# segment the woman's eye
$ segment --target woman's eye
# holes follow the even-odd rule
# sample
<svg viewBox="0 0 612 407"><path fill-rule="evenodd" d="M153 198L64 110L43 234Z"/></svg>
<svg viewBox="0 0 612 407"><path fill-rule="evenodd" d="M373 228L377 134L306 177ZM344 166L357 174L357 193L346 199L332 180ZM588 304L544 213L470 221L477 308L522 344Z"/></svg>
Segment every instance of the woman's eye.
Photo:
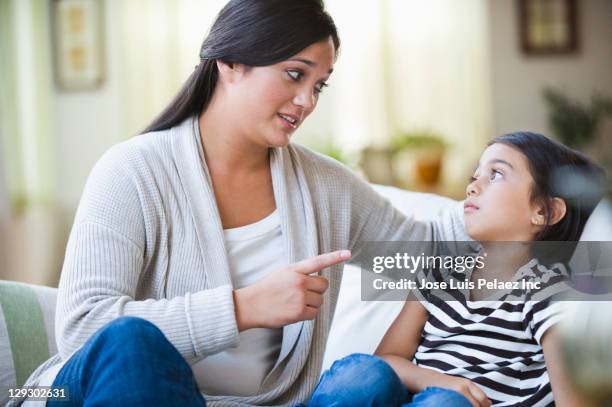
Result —
<svg viewBox="0 0 612 407"><path fill-rule="evenodd" d="M324 88L330 86L327 83L323 82L321 82L315 86L315 90L317 93L321 93L323 92Z"/></svg>
<svg viewBox="0 0 612 407"><path fill-rule="evenodd" d="M302 72L295 70L287 70L287 74L295 81L299 81L303 74L302 73Z"/></svg>
<svg viewBox="0 0 612 407"><path fill-rule="evenodd" d="M492 172L490 178L491 181L495 181L499 179L503 178L503 173L497 170L492 170Z"/></svg>

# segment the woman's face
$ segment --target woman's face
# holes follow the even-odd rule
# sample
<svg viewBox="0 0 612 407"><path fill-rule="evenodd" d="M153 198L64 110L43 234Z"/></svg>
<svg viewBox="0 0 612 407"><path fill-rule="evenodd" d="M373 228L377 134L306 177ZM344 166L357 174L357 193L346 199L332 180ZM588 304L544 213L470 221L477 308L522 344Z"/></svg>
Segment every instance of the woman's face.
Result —
<svg viewBox="0 0 612 407"><path fill-rule="evenodd" d="M503 144L496 143L490 146L483 152L478 166L466 190L467 196L464 206L464 219L467 232L473 239L481 241L525 241L532 240L540 227L540 207L531 203L531 191L534 182L529 170L527 158L518 150Z"/></svg>
<svg viewBox="0 0 612 407"><path fill-rule="evenodd" d="M233 77L229 90L235 114L231 119L239 133L257 145L265 147L281 147L288 144L291 136L315 108L320 94L333 69L335 54L333 42L331 38L313 44L286 60L276 64L262 67L247 67L243 65L235 65L235 70L242 70Z"/></svg>

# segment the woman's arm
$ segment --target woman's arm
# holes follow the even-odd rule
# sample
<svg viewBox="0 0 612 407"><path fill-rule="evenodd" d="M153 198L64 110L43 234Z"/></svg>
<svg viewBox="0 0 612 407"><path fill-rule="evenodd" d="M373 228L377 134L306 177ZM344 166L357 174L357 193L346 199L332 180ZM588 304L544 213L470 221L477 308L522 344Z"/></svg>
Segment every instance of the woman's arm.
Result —
<svg viewBox="0 0 612 407"><path fill-rule="evenodd" d="M487 407L491 405L486 395L478 386L468 379L447 375L431 369L420 367L411 362L420 341L422 332L428 317L427 311L419 301L413 297L407 300L402 310L387 332L376 350L375 354L385 360L395 371L411 393L415 394L422 391L428 387L440 387L452 389L462 394L476 407Z"/></svg>
<svg viewBox="0 0 612 407"><path fill-rule="evenodd" d="M584 404L579 401L574 392L572 392L572 388L563 369L563 365L561 359L561 352L559 346L559 338L555 328L549 328L543 336L541 341L548 373L555 401L556 406L560 407L569 406L578 406Z"/></svg>
<svg viewBox="0 0 612 407"><path fill-rule="evenodd" d="M352 264L366 264L371 260L365 254L372 251L363 249L368 245L356 244L366 242L411 242L404 250L415 255L423 253L428 254L442 249L451 253L464 253L468 250L472 251L470 244L460 242L473 242L466 232L463 221L462 202L451 202L440 212L433 213L425 219L418 219L407 210L403 213L399 210L386 198L380 195L369 185L365 184L360 180L356 180L351 183L350 193L352 202L359 202L351 207L351 235L348 248L353 252ZM436 242L446 242L443 248Z"/></svg>

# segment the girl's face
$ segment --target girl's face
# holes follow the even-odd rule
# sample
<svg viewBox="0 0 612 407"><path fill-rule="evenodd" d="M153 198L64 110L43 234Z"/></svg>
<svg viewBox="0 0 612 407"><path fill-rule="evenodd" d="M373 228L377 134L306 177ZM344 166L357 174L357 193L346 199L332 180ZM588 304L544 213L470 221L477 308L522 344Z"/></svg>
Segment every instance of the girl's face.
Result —
<svg viewBox="0 0 612 407"><path fill-rule="evenodd" d="M467 232L474 239L480 241L525 241L532 240L543 224L544 219L541 206L531 203L531 191L534 182L529 170L527 158L518 150L503 144L496 143L488 147L482 154L479 164L466 190L467 196L464 206L464 219Z"/></svg>
<svg viewBox="0 0 612 407"><path fill-rule="evenodd" d="M262 67L249 67L242 65L234 65L229 73L225 73L228 83L227 90L231 96L232 109L235 113L231 118L232 124L240 134L248 139L244 140L262 147L279 147L286 146L294 132L315 108L320 94L333 69L335 54L333 42L331 38L313 44L286 60L276 64ZM219 69L222 76L229 68Z"/></svg>

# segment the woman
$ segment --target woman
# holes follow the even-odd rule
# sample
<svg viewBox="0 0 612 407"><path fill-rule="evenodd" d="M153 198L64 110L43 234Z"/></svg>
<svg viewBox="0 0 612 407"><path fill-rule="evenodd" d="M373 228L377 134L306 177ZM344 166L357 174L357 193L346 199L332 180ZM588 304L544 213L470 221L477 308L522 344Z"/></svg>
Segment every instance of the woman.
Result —
<svg viewBox="0 0 612 407"><path fill-rule="evenodd" d="M314 109L331 73L340 44L334 23L318 0L231 0L219 14L200 51L201 62L172 103L142 135L113 147L97 164L89 178L73 226L61 278L57 312L57 338L60 355L39 368L28 383L69 387L72 405L205 405L201 390L210 405L291 405L308 400L318 381L323 354L341 280L341 262L361 256L355 244L361 240L410 240L454 239L463 232L459 212L447 216L444 225L417 223L400 215L390 204L340 164L291 143L289 138Z"/></svg>

